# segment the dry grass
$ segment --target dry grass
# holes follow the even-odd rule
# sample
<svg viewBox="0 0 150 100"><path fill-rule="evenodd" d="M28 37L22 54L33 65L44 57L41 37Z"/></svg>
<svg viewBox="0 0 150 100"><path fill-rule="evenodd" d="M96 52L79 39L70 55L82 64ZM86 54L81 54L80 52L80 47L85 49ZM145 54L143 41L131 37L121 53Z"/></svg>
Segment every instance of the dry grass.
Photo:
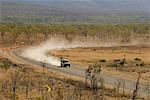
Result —
<svg viewBox="0 0 150 100"><path fill-rule="evenodd" d="M97 62L104 66L102 66L103 71L109 74L111 74L117 76L119 75L121 78L121 76L125 77L125 76L132 79L136 79L137 73L135 72L140 71L150 72L150 48L148 47L144 47L132 46L130 47L109 47L103 48L105 47L97 48L78 48L61 50L57 50L50 52L53 54L58 57L64 57L70 59L72 63L77 64L81 66L83 66L83 68L87 68L90 64L92 64L96 62ZM106 66L114 62L114 60L118 60L116 59L121 59L119 60L125 59L127 62L127 64L122 67L110 67ZM149 73L144 73L142 77L142 79L149 79L150 77L148 74ZM140 64L143 63L144 61L144 66L136 66L136 64ZM133 60L136 58L139 58L143 61L137 61ZM102 60L105 60L105 62L102 62Z"/></svg>
<svg viewBox="0 0 150 100"><path fill-rule="evenodd" d="M86 100L91 100L95 98L96 98L99 100L101 98L103 98L103 100L110 100L120 98L126 98L127 100L129 99L128 95L120 96L122 94L114 94L115 91L111 89L105 89L105 88L102 90L91 91L91 89L86 87L85 86L84 82L70 79L66 77L65 78L60 74L53 72L47 69L46 68L44 76L42 72L42 68L37 68L33 66L31 66L16 64L16 66L14 67L12 67L7 70L0 69L1 74L0 81L0 88L1 86L0 94L0 98L6 100L11 98L12 100L13 94L13 88L12 90L13 82L15 81L17 82L16 86L17 86L15 94L16 94L16 99L14 100L24 100L29 99L38 100L42 100L48 98L48 100L51 98L53 100L60 100L60 98L63 100L75 100L73 99L79 100L77 99ZM51 92L46 92L47 90L46 91L45 85L49 85L51 88ZM27 85L28 87L28 95L26 95Z"/></svg>
<svg viewBox="0 0 150 100"><path fill-rule="evenodd" d="M68 58L72 61L76 63L80 63L80 65L82 61L83 63L81 64L89 64L89 62L92 62L93 63L101 59L107 59L105 60L110 61L116 59L123 59L123 58L127 59L132 60L136 58L140 58L141 59L145 62L150 62L150 48L140 48L136 47L132 48L120 47L121 48L117 47L113 47L111 48L80 48L70 49L60 50L56 51L58 50L52 52L55 56Z"/></svg>

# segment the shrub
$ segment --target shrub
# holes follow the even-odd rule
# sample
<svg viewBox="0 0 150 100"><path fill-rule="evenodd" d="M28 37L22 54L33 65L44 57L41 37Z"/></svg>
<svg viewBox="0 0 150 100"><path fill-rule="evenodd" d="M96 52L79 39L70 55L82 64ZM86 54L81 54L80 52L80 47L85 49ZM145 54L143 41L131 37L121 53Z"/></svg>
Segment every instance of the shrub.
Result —
<svg viewBox="0 0 150 100"><path fill-rule="evenodd" d="M137 58L133 59L136 61L141 61L141 59Z"/></svg>
<svg viewBox="0 0 150 100"><path fill-rule="evenodd" d="M145 65L143 61L140 65L140 66L144 66Z"/></svg>
<svg viewBox="0 0 150 100"><path fill-rule="evenodd" d="M120 65L116 63L111 63L113 64L108 65L108 67L120 67Z"/></svg>
<svg viewBox="0 0 150 100"><path fill-rule="evenodd" d="M9 69L12 64L11 60L10 62L9 59L2 58L1 60L0 58L0 68L4 68L5 70Z"/></svg>
<svg viewBox="0 0 150 100"><path fill-rule="evenodd" d="M118 59L114 60L114 62L107 66L110 67L119 67L124 66L125 62L126 64L126 59L121 59L123 60Z"/></svg>
<svg viewBox="0 0 150 100"><path fill-rule="evenodd" d="M104 59L100 59L99 62L106 62L106 60Z"/></svg>
<svg viewBox="0 0 150 100"><path fill-rule="evenodd" d="M122 61L120 59L116 59L116 60L113 61L115 62Z"/></svg>

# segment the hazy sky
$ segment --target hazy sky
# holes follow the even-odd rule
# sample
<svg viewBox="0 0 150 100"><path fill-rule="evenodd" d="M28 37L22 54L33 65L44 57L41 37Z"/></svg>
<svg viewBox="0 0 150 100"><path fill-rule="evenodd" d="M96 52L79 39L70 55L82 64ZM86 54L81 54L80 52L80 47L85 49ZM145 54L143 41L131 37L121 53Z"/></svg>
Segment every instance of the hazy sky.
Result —
<svg viewBox="0 0 150 100"><path fill-rule="evenodd" d="M150 1L148 0L0 0L1 1Z"/></svg>

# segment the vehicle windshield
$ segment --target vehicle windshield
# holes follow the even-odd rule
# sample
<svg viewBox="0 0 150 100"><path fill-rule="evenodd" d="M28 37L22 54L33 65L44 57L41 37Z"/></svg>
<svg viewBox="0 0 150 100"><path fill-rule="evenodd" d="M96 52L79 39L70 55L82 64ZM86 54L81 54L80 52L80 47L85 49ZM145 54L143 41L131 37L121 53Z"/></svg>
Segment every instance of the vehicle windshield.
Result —
<svg viewBox="0 0 150 100"><path fill-rule="evenodd" d="M63 63L68 63L68 61L67 60L63 60Z"/></svg>

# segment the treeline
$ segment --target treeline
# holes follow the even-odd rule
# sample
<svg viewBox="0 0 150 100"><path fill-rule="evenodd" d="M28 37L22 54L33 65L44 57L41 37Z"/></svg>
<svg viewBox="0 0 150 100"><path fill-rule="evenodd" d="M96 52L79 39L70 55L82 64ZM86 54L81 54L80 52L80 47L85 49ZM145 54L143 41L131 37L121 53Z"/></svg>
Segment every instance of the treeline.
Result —
<svg viewBox="0 0 150 100"><path fill-rule="evenodd" d="M78 25L80 24L45 24L36 24L32 25L26 24L0 24L0 44L4 46L6 46L18 44L28 44L39 43L47 39L55 37L64 38L70 41L74 39L81 40L90 40L98 42L122 42L127 43L133 41L149 41L150 39L149 24L123 24L111 25L113 24L107 25L98 25L84 24Z"/></svg>

